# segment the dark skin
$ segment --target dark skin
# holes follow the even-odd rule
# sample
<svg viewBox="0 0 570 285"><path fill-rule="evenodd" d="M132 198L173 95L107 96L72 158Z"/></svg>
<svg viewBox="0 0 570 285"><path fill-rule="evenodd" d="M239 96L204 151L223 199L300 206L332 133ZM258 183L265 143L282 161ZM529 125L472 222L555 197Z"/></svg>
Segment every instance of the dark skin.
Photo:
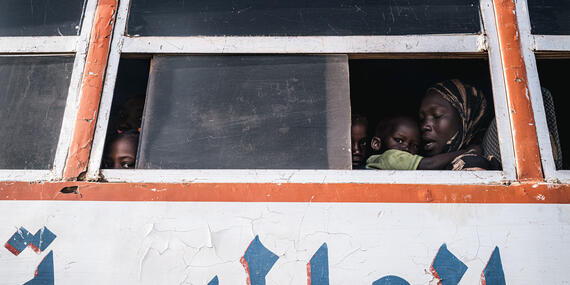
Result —
<svg viewBox="0 0 570 285"><path fill-rule="evenodd" d="M452 106L437 93L428 93L423 99L419 110L420 126L420 130L422 135L423 147L423 153L426 157L420 161L418 169L425 170L431 170L444 169L456 157L468 151L474 150L479 153L481 149L477 146L473 146L467 149L446 153L442 153L444 148L449 140L457 133L460 127L461 121L457 112Z"/></svg>
<svg viewBox="0 0 570 285"><path fill-rule="evenodd" d="M366 161L367 155L366 125L362 124L356 124L351 127L351 140L352 162L352 169L363 169Z"/></svg>
<svg viewBox="0 0 570 285"><path fill-rule="evenodd" d="M393 131L385 134L380 134L372 139L371 145L374 150L380 151L380 150L384 151L390 149L395 149L408 152L412 154L417 154L419 150L420 140L420 135L416 123L406 118L398 118L393 121Z"/></svg>
<svg viewBox="0 0 570 285"><path fill-rule="evenodd" d="M134 169L135 167L137 147L136 140L135 140L126 136L118 139L109 147L107 152L105 153L103 162L104 164L104 168L111 169Z"/></svg>

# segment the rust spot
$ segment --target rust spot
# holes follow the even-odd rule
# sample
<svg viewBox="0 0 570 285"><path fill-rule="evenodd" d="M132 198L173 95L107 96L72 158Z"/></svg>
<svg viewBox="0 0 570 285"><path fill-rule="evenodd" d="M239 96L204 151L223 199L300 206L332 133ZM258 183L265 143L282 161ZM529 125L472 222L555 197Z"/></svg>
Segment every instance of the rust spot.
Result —
<svg viewBox="0 0 570 285"><path fill-rule="evenodd" d="M65 187L60 190L60 193L67 194L79 194L78 187L79 186L67 186L69 187Z"/></svg>

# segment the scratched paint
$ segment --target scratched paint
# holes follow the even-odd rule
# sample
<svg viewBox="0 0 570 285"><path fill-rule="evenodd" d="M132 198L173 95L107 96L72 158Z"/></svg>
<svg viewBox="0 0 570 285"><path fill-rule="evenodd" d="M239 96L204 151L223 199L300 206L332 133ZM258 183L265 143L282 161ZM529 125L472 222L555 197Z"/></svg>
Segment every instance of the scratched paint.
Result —
<svg viewBox="0 0 570 285"><path fill-rule="evenodd" d="M55 284L207 284L217 275L219 284L247 284L248 275L239 259L245 256L251 269L259 268L266 284L307 284L307 262L317 266L318 251L326 242L329 284L370 284L396 280L413 284L427 284L437 281L429 271L432 261L436 269L443 252L442 245L466 267L459 284L481 284L481 273L497 269L497 257L490 257L497 246L500 250L500 259L506 284L561 284L570 279L566 261L570 256L569 242L570 230L570 205L462 204L323 203L144 202L11 201L0 201L0 236L6 242L20 226L34 233L45 226L58 237L42 254L26 249L17 256L5 248L0 248L0 274L3 284L23 284L33 279L35 270L49 251L53 251L53 263ZM246 252L251 249L252 256L271 256L255 263Z"/></svg>

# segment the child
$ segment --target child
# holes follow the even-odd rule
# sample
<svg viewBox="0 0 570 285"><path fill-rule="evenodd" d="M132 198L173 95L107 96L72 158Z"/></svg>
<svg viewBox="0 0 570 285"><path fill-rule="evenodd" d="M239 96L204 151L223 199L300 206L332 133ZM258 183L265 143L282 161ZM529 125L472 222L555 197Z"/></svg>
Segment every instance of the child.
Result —
<svg viewBox="0 0 570 285"><path fill-rule="evenodd" d="M368 123L366 117L357 114L353 114L351 124L351 140L352 162L352 169L364 169L365 167L368 150L368 139L366 135Z"/></svg>
<svg viewBox="0 0 570 285"><path fill-rule="evenodd" d="M112 169L134 169L135 166L139 134L136 130L128 130L121 133L113 135L106 144L103 160L103 168Z"/></svg>
<svg viewBox="0 0 570 285"><path fill-rule="evenodd" d="M428 170L443 169L458 155L466 151L439 154L431 157L423 157L417 154L419 150L420 140L420 134L418 125L413 119L403 116L398 116L382 120L377 126L375 135L371 142L371 147L376 151L382 151L382 154L370 156L365 167L368 169L393 170Z"/></svg>

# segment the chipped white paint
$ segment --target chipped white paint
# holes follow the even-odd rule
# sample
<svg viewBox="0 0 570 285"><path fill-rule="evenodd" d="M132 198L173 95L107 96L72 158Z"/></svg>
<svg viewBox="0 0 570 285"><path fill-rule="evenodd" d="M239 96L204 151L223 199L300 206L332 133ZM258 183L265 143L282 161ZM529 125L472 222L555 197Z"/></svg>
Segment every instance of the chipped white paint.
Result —
<svg viewBox="0 0 570 285"><path fill-rule="evenodd" d="M216 54L233 53L360 53L420 53L427 52L450 53L478 53L484 51L484 35L476 35L466 34L464 35L419 35L397 36L317 36L295 37L125 37L122 52L127 53L212 53Z"/></svg>
<svg viewBox="0 0 570 285"><path fill-rule="evenodd" d="M480 284L480 275L496 245L499 249L507 284L566 284L570 279L567 263L570 253L570 205L460 204L308 203L267 203L119 202L46 202L1 201L0 206L0 243L4 244L21 226L33 233L44 226L58 236L43 253L37 254L28 248L17 257L4 248L0 247L0 274L3 284L22 284L32 278L38 264L49 251L54 251L55 284L206 284L217 274L221 284L246 284L246 274L239 260L256 234L267 248L280 257L267 276L267 284L307 284L306 264L323 242L328 244L330 284L369 284L385 275L397 275L413 284L428 284L433 281L428 269L440 246L446 242L449 251L469 267L459 284Z"/></svg>
<svg viewBox="0 0 570 285"><path fill-rule="evenodd" d="M79 36L43 36L41 37L0 37L0 53L72 53L76 51L76 47Z"/></svg>
<svg viewBox="0 0 570 285"><path fill-rule="evenodd" d="M114 182L147 182L174 183L178 182L211 183L373 183L432 184L500 184L508 182L501 171L406 171L384 170L380 171L358 170L272 170L254 169L236 170L232 169L226 170L215 169L205 170L141 170L120 170L106 169L101 171L105 181Z"/></svg>
<svg viewBox="0 0 570 285"><path fill-rule="evenodd" d="M534 35L534 41L535 47L534 45L536 51L553 51L570 52L570 36L562 35Z"/></svg>

